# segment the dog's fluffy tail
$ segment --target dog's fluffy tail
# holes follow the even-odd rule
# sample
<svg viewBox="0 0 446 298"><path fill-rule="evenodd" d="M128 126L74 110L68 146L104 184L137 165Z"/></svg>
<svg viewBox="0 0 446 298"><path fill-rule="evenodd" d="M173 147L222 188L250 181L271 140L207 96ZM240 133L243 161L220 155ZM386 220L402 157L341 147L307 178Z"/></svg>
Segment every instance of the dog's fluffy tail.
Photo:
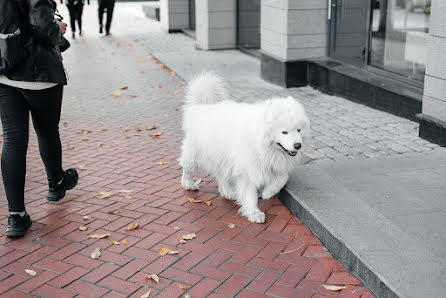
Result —
<svg viewBox="0 0 446 298"><path fill-rule="evenodd" d="M190 105L205 104L212 104L217 102L222 101L227 99L226 84L224 80L219 76L213 73L203 72L194 78L189 84L186 93L186 104Z"/></svg>

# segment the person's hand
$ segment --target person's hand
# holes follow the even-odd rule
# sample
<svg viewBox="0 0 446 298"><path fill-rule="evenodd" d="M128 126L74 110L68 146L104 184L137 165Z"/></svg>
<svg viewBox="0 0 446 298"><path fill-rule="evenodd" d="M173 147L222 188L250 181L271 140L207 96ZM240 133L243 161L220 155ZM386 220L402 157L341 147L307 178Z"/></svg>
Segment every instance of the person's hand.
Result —
<svg viewBox="0 0 446 298"><path fill-rule="evenodd" d="M56 21L59 26L60 30L63 35L66 33L67 24L61 21L57 21L59 20Z"/></svg>

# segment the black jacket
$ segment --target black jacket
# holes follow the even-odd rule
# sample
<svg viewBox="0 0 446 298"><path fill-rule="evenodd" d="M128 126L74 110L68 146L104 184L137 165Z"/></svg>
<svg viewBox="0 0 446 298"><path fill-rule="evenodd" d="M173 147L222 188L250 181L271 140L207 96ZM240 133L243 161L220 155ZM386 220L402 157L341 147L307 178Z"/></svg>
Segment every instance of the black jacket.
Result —
<svg viewBox="0 0 446 298"><path fill-rule="evenodd" d="M9 79L19 81L42 82L51 82L66 85L67 81L60 51L58 44L61 36L61 32L59 26L54 19L54 15L56 8L56 3L52 0L23 0L29 25L25 34L24 59L11 74L7 74Z"/></svg>

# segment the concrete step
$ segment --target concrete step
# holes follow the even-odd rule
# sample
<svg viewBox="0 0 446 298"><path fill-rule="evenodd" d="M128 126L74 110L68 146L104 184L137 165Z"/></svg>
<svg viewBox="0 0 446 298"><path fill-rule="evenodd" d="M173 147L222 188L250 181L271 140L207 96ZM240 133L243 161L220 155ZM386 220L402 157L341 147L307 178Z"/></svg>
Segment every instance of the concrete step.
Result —
<svg viewBox="0 0 446 298"><path fill-rule="evenodd" d="M146 16L147 17L155 20L160 21L160 6L159 1L156 1L142 5L142 8Z"/></svg>
<svg viewBox="0 0 446 298"><path fill-rule="evenodd" d="M379 297L443 297L446 286L446 257L444 253L446 217L446 191L444 186L446 181L446 152L430 154L415 154L396 157L339 162L311 164L298 168L279 196L288 208L311 229L337 259Z"/></svg>

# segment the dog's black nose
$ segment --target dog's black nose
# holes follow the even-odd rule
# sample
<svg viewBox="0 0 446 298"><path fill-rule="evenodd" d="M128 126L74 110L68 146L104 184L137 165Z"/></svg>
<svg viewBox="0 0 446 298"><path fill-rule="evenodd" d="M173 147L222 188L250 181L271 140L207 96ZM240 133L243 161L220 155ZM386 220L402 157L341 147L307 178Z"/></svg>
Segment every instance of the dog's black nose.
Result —
<svg viewBox="0 0 446 298"><path fill-rule="evenodd" d="M295 143L294 146L295 149L299 150L302 146L302 144L300 143Z"/></svg>

